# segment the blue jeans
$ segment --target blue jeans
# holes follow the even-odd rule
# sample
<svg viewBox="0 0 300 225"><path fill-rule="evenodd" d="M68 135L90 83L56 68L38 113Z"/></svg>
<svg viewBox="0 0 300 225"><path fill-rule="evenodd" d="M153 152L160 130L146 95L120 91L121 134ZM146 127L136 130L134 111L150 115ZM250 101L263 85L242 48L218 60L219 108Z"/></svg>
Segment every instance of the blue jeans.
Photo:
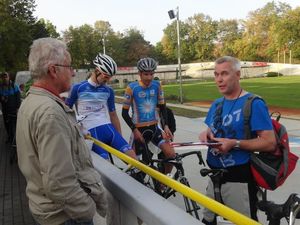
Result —
<svg viewBox="0 0 300 225"><path fill-rule="evenodd" d="M93 220L89 221L81 222L76 221L76 220L71 219L66 221L62 224L65 225L94 225ZM36 225L41 225L37 223Z"/></svg>

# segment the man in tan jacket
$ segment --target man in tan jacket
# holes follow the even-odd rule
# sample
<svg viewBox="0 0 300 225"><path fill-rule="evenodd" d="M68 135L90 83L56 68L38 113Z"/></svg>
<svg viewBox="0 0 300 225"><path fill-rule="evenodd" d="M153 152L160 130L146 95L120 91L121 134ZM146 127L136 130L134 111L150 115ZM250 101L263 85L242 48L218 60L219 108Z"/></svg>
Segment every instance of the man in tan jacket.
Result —
<svg viewBox="0 0 300 225"><path fill-rule="evenodd" d="M26 192L29 199L29 206L35 220L41 225L76 224L93 224L93 217L97 209L100 215L105 216L107 204L106 193L99 174L93 166L89 150L76 122L74 111L65 105L59 94L69 90L71 85L71 79L74 73L71 63L71 57L64 42L51 38L42 38L34 41L30 49L29 66L34 82L20 108L18 113L17 126L17 146L19 166L27 181L27 187Z"/></svg>

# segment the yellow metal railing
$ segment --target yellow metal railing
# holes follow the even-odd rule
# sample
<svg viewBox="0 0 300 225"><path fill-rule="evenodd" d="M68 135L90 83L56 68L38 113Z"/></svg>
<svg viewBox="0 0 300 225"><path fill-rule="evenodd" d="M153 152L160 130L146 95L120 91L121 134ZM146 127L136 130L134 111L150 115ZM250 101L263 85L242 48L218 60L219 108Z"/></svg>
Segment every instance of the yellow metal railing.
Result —
<svg viewBox="0 0 300 225"><path fill-rule="evenodd" d="M230 208L192 189L161 173L132 158L96 139L88 135L87 138L93 141L97 145L131 165L137 168L146 173L152 177L168 186L187 197L197 202L203 206L207 208L213 212L223 217L236 224L241 225L256 225L261 224L246 216L241 214Z"/></svg>

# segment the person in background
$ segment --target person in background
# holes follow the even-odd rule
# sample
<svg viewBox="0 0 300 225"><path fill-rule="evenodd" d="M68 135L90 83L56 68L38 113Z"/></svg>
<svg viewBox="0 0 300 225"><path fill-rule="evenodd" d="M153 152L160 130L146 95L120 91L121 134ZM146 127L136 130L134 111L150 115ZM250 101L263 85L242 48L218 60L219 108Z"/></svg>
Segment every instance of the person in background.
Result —
<svg viewBox="0 0 300 225"><path fill-rule="evenodd" d="M42 38L34 41L30 48L30 52L28 60L31 74L34 81L21 105L18 113L16 138L19 167L27 182L26 193L28 197L30 210L37 223L43 225L63 224L68 225L92 225L96 209L100 215L105 216L107 209L107 202L106 191L102 183L100 175L93 165L89 149L79 129L75 116L75 112L67 106L59 96L59 94L69 90L71 86L71 80L74 74L71 64L71 57L64 42L53 38Z"/></svg>
<svg viewBox="0 0 300 225"><path fill-rule="evenodd" d="M1 74L0 95L0 100L2 108L2 112L4 124L7 134L7 138L6 143L12 143L15 135L17 113L21 103L21 94L19 89L18 86L14 84L10 78L10 74L6 72L5 72Z"/></svg>
<svg viewBox="0 0 300 225"><path fill-rule="evenodd" d="M99 53L94 60L95 70L88 79L76 84L73 86L68 98L66 100L66 104L72 108L75 104L79 118L82 118L81 122L84 128L87 129L91 136L109 145L133 158L136 158L135 153L131 147L121 135L121 128L119 119L116 112L114 92L113 89L106 84L117 71L117 66L114 60L110 56ZM92 150L104 158L109 160L109 155L107 151L98 146L93 144Z"/></svg>
<svg viewBox="0 0 300 225"><path fill-rule="evenodd" d="M244 126L243 109L244 105L251 93L249 93L240 86L241 66L239 60L230 56L225 56L215 60L215 81L220 93L224 96L212 103L206 118L205 122L208 127L206 131L200 133L199 139L205 142L209 140L220 142L221 146L209 147L207 155L207 163L212 169L225 168L228 172L224 174L221 187L221 196L224 204L237 211L257 221L256 208L258 189L251 172L249 163L250 157L250 153L256 151L274 151L276 143L271 121L266 104L260 99L254 100L252 104L252 111L250 121L251 132L253 133L253 139L244 140ZM202 223L212 225L216 224L216 219L215 214L204 208ZM206 190L209 197L214 198L213 186L210 179Z"/></svg>
<svg viewBox="0 0 300 225"><path fill-rule="evenodd" d="M174 150L168 142L163 138L162 131L158 126L157 112L156 107L158 106L162 116L162 128L164 131L167 139L172 139L173 137L172 133L169 128L167 122L166 124L167 118L166 107L162 88L159 81L153 80L153 76L157 66L157 64L155 60L151 58L143 58L138 61L137 66L138 72L139 70L140 81L133 82L128 85L125 91L125 99L123 103L122 113L122 117L133 132L134 146L137 155L142 154L145 148L145 143L151 142L162 150L163 154L168 158L175 157L175 153ZM170 173L172 169L172 165L166 164L164 173ZM132 107L133 114L131 119L129 113L129 108ZM149 159L142 158L144 161L148 161Z"/></svg>

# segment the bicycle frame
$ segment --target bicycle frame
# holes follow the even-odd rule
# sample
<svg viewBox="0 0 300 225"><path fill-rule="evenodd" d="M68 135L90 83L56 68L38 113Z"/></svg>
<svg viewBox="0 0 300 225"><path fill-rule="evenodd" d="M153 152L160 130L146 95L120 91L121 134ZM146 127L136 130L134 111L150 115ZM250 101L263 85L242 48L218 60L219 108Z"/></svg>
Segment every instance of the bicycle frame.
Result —
<svg viewBox="0 0 300 225"><path fill-rule="evenodd" d="M163 172L159 169L164 167L161 165L168 163L173 165L176 170L172 178L189 187L190 187L189 183L187 179L184 175L185 175L182 159L190 155L197 155L200 165L205 165L202 155L200 151L194 151L188 152L181 154L176 154L175 158L159 159L153 159L149 149L148 148L147 143L145 146L145 150L144 154L151 155L148 164L151 168L155 169L160 172ZM175 196L176 191L167 186L164 190L165 186L151 177L145 182L145 178L148 175L144 174L143 180L141 183L150 188L163 197L167 199L171 196ZM194 201L184 196L183 195L185 206L186 211L197 219L200 219L198 212L200 208L198 204ZM151 185L151 180L153 185Z"/></svg>

